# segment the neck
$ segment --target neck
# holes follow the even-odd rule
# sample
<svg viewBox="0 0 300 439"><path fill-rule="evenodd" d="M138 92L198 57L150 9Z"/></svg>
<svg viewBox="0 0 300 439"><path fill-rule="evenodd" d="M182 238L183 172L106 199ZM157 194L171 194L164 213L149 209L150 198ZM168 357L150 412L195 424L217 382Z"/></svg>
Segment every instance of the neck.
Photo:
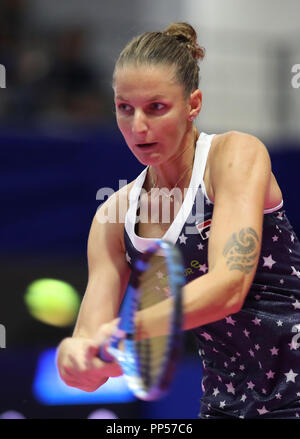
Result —
<svg viewBox="0 0 300 439"><path fill-rule="evenodd" d="M196 144L199 134L196 128L194 126L186 135L181 144L179 150L180 152L173 158L158 166L151 166L149 169L150 178L149 179L149 190L154 187L163 188L185 187L187 182L189 182L192 171Z"/></svg>

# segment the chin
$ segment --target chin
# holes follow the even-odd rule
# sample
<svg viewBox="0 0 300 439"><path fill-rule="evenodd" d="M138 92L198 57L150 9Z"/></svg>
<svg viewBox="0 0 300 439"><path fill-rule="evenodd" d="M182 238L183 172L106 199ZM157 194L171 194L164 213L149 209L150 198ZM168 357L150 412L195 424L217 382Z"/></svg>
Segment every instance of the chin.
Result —
<svg viewBox="0 0 300 439"><path fill-rule="evenodd" d="M131 149L131 151L134 155L137 160L142 164L146 166L157 166L161 164L163 162L162 155L158 153L144 154L138 153L135 151Z"/></svg>
<svg viewBox="0 0 300 439"><path fill-rule="evenodd" d="M146 166L158 166L162 164L161 156L160 158L154 158L150 157L148 158L142 157L144 158L138 157L136 155L137 160L142 164Z"/></svg>

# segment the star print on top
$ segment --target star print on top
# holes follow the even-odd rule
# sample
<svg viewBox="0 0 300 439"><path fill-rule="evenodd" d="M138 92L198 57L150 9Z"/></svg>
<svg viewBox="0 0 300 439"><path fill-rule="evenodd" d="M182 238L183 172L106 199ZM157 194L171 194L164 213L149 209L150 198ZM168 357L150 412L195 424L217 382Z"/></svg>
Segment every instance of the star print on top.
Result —
<svg viewBox="0 0 300 439"><path fill-rule="evenodd" d="M203 363L202 378L201 418L218 417L255 418L300 417L300 243L286 215L282 201L277 207L264 211L262 245L257 270L252 284L241 310L236 314L227 316L223 319L194 329L199 345L199 353ZM203 178L208 154L213 136L201 133L197 142L193 171L188 191L178 216L180 220L174 221L163 237L180 248L184 260L186 281L190 281L208 272L208 251L209 231L214 205L208 198ZM127 258L132 263L154 240L137 236L135 227L138 199L147 171L147 167L135 181L134 190L130 195L130 204L125 220L124 236ZM198 195L204 200L200 204Z"/></svg>

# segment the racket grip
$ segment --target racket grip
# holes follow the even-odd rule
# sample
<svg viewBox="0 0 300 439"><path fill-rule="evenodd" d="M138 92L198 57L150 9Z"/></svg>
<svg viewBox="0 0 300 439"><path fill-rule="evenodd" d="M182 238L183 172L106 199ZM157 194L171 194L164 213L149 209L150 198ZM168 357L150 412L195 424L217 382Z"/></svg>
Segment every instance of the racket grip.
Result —
<svg viewBox="0 0 300 439"><path fill-rule="evenodd" d="M114 361L114 357L113 356L109 354L107 349L109 346L109 342L107 341L100 345L99 351L99 355L98 353L100 359L105 362L109 362L110 363Z"/></svg>

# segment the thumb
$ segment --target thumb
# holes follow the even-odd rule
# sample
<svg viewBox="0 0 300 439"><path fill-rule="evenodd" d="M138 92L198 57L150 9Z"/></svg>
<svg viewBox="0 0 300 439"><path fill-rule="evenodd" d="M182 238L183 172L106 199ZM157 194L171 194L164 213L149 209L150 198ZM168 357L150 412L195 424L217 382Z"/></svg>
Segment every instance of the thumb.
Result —
<svg viewBox="0 0 300 439"><path fill-rule="evenodd" d="M94 339L95 343L97 343L99 347L101 345L100 344L109 339L112 335L117 329L120 318L117 318L112 321L107 323L102 324L101 326L96 333Z"/></svg>

